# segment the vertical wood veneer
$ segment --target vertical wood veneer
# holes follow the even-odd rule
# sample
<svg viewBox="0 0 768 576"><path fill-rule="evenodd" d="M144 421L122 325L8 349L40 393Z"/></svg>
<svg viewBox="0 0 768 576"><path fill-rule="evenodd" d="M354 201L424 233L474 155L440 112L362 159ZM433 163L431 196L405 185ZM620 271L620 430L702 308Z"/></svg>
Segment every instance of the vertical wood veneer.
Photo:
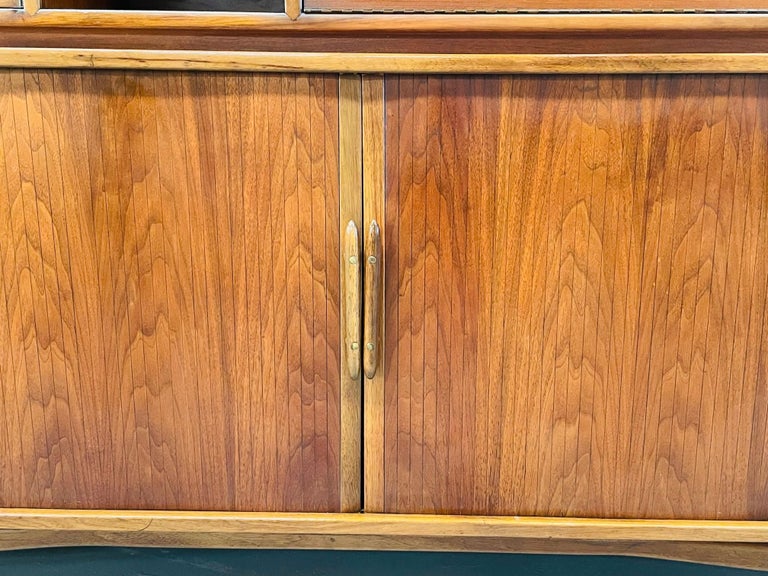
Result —
<svg viewBox="0 0 768 576"><path fill-rule="evenodd" d="M50 71L0 71L0 507L295 511L340 511L339 122L338 78L334 76Z"/></svg>
<svg viewBox="0 0 768 576"><path fill-rule="evenodd" d="M345 235L350 221L357 227L358 251L362 254L362 186L362 132L361 128L362 114L361 80L359 75L342 75L339 80L339 96L340 100L339 115L340 130L339 139L339 170L340 192L339 215L340 235ZM340 384L341 390L342 478L342 512L356 512L361 509L363 500L362 489L363 464L362 459L362 377L359 370L357 376L353 378L348 368L350 355L355 355L359 369L362 360L359 345L357 350L351 350L342 338L340 350L341 370ZM356 324L359 340L361 332L362 305L355 311L350 309L350 295L345 281L341 286L341 306L342 314L340 328L345 335L350 325ZM358 281L358 303L362 299L361 264L359 258L356 273ZM342 277L350 264L342 257Z"/></svg>
<svg viewBox="0 0 768 576"><path fill-rule="evenodd" d="M384 215L385 154L384 145L385 118L384 113L384 77L380 75L365 75L362 83L363 173L364 221L367 228L374 219L379 224L383 251L383 261L387 260L387 234ZM380 353L378 368L373 378L364 380L364 419L363 423L364 447L364 503L366 512L379 512L383 510L384 474L384 439L383 430L384 382L383 357ZM384 321L380 317L378 341L382 346L385 342ZM384 292L381 288L378 306L383 315L385 309ZM384 286L385 265L381 270L381 286Z"/></svg>
<svg viewBox="0 0 768 576"><path fill-rule="evenodd" d="M648 76L540 76L488 77L392 76L386 77L385 362L383 511L653 518L768 519L768 341L766 303L768 284L768 77L728 75Z"/></svg>

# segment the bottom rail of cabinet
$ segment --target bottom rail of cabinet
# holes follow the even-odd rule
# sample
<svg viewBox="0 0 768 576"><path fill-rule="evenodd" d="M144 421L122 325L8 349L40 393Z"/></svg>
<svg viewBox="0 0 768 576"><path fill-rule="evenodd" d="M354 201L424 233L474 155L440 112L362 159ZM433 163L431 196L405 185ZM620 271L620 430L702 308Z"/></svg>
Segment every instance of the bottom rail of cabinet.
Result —
<svg viewBox="0 0 768 576"><path fill-rule="evenodd" d="M745 568L768 570L768 522L750 521L624 520L556 518L450 516L380 514L250 513L9 509L0 509L0 550L77 546L121 546L154 547L368 550L403 551L445 551L613 555L658 558Z"/></svg>

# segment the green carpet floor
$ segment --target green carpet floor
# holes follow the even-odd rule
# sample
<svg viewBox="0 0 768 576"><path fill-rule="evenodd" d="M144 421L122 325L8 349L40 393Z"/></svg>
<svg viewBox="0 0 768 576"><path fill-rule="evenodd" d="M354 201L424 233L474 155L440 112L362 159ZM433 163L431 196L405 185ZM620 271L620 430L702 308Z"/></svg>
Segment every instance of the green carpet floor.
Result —
<svg viewBox="0 0 768 576"><path fill-rule="evenodd" d="M0 576L209 576L236 575L259 576L377 576L382 575L407 576L462 576L466 575L547 576L731 576L764 575L768 573L657 560L614 557L547 556L492 554L297 551L186 550L110 548L75 548L8 552L0 553Z"/></svg>

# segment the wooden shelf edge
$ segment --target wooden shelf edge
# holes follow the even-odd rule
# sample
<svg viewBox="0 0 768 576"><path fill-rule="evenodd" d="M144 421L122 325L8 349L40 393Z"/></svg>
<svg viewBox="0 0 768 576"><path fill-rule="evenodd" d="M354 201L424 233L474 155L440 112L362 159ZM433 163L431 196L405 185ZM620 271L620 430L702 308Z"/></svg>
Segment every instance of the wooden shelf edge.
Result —
<svg viewBox="0 0 768 576"><path fill-rule="evenodd" d="M0 48L0 67L25 68L79 68L294 72L377 73L529 73L533 74L572 73L614 73L619 74L642 73L761 73L768 71L768 53L614 54L405 54L262 52L212 52L190 51L28 48Z"/></svg>
<svg viewBox="0 0 768 576"><path fill-rule="evenodd" d="M298 12L298 0L288 0L286 13L169 12L151 11L42 9L33 14L17 11L0 14L0 25L28 28L155 29L249 30L267 32L391 34L396 33L441 34L446 33L495 33L499 34L532 33L592 33L604 35L612 33L715 32L768 33L768 12L729 13L627 14L594 13L576 14L311 14Z"/></svg>
<svg viewBox="0 0 768 576"><path fill-rule="evenodd" d="M89 511L0 509L0 550L71 546L110 546L383 550L459 551L567 554L605 554L662 558L746 568L768 569L768 522L726 521L628 520L366 514L343 514Z"/></svg>
<svg viewBox="0 0 768 576"><path fill-rule="evenodd" d="M699 0L694 3L683 0L516 0L512 3L507 0L477 0L468 3L464 0L420 0L417 4L410 0L305 0L305 11L330 12L384 13L399 12L424 13L490 13L495 14L526 13L579 12L632 12L637 13L702 12L734 12L763 11L768 9L768 3L764 0Z"/></svg>
<svg viewBox="0 0 768 576"><path fill-rule="evenodd" d="M362 537L381 536L404 539L415 537L538 539L636 541L672 541L768 544L768 522L760 521L586 519L580 518L507 517L472 516L340 513L268 513L157 511L55 510L31 509L0 509L0 535L5 536L10 531L91 531L95 532L161 534L204 532L220 534L306 536L312 535Z"/></svg>

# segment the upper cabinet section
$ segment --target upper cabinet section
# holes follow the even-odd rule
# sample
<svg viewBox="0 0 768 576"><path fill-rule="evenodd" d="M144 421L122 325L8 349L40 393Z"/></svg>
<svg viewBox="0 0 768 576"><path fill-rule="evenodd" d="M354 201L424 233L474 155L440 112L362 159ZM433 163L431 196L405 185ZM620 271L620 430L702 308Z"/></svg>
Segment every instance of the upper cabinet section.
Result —
<svg viewBox="0 0 768 576"><path fill-rule="evenodd" d="M384 12L490 13L543 12L627 12L687 12L710 11L736 12L768 10L768 0L745 0L736 2L728 0L474 0L469 2L459 0L306 0L304 4L305 11Z"/></svg>

